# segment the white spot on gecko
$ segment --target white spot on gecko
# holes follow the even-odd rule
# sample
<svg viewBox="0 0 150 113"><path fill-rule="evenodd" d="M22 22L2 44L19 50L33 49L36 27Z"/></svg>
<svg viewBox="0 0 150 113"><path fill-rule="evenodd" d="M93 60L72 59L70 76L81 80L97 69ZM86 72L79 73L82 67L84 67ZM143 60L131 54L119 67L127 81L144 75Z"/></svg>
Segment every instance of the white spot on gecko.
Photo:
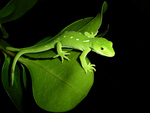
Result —
<svg viewBox="0 0 150 113"><path fill-rule="evenodd" d="M85 40L82 42L89 42L91 40Z"/></svg>
<svg viewBox="0 0 150 113"><path fill-rule="evenodd" d="M48 45L44 46L47 47L47 46Z"/></svg>
<svg viewBox="0 0 150 113"><path fill-rule="evenodd" d="M75 39L78 41L80 39Z"/></svg>
<svg viewBox="0 0 150 113"><path fill-rule="evenodd" d="M66 36L67 35L64 35L64 39Z"/></svg>
<svg viewBox="0 0 150 113"><path fill-rule="evenodd" d="M74 36L69 37L72 39L73 37Z"/></svg>

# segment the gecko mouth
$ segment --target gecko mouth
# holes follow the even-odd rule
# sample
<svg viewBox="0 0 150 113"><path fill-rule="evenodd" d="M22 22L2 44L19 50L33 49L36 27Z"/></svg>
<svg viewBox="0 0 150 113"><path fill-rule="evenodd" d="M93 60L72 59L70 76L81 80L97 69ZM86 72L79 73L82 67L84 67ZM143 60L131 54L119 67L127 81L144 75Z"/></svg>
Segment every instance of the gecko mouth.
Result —
<svg viewBox="0 0 150 113"><path fill-rule="evenodd" d="M106 56L104 53L98 50L95 52L101 55Z"/></svg>
<svg viewBox="0 0 150 113"><path fill-rule="evenodd" d="M114 57L115 55L115 53L112 53L107 56L108 57Z"/></svg>
<svg viewBox="0 0 150 113"><path fill-rule="evenodd" d="M108 57L112 57L115 56L115 53L111 53L107 54L102 52L98 50L97 49L96 53L100 54L100 55Z"/></svg>

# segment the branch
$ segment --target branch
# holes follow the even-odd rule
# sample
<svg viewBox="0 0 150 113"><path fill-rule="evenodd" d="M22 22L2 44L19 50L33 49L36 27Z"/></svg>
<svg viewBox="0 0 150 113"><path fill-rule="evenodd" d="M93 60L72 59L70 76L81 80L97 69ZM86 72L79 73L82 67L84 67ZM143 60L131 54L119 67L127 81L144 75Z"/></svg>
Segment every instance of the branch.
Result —
<svg viewBox="0 0 150 113"><path fill-rule="evenodd" d="M7 54L9 56L14 57L15 55L16 54L10 51L6 50L6 47L0 44L0 50Z"/></svg>

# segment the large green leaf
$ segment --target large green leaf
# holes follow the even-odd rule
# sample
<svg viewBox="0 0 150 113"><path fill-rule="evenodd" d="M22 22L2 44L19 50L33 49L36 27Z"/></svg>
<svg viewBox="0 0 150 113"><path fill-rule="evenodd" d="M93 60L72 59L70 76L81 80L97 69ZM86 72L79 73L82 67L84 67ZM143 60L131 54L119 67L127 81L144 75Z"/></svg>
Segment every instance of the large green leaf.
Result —
<svg viewBox="0 0 150 113"><path fill-rule="evenodd" d="M31 75L32 83L33 95L36 102L42 109L53 112L62 112L70 110L76 106L78 104L85 98L89 91L93 83L94 78L94 74L92 73L85 74L84 70L83 69L80 64L79 59L80 52L79 52L72 51L68 58L72 60L70 61L66 61L62 64L60 59L57 58L55 59L38 60L20 59L20 63L21 62L26 65ZM54 55L56 54L52 51L47 51L47 54Z"/></svg>
<svg viewBox="0 0 150 113"><path fill-rule="evenodd" d="M102 23L102 19L103 15L106 11L108 6L107 4L108 3L104 1L104 2L101 9L101 13L98 14L95 18L91 17L86 18L78 20L72 23L66 27L61 31L54 37L53 38L57 37L61 35L66 31L75 31L80 32L84 34L85 31L90 33L93 32L93 33L97 32L100 27Z"/></svg>
<svg viewBox="0 0 150 113"><path fill-rule="evenodd" d="M17 67L19 66L16 66L16 70L15 73L16 77L14 83L14 85L12 86L10 86L10 76L9 69L10 71L11 58L9 57L7 57L6 53L5 55L5 59L2 69L2 71L1 75L3 87L4 87L8 95L11 99L18 109L19 111L23 112L24 104L23 102L22 104L23 98L23 91L24 93L23 89L24 89L22 86L22 74L25 74L24 67L21 73L21 70ZM24 76L25 78L25 75Z"/></svg>
<svg viewBox="0 0 150 113"><path fill-rule="evenodd" d="M13 58L9 57L4 53L4 60L5 58L1 72L1 78L3 86L6 91L8 95L16 106L20 112L23 112L23 109L25 104L23 102L22 104L23 97L23 93L26 86L26 75L24 67L22 65L22 70L20 70L20 69L17 64L17 67L16 65L15 76L16 74L14 84L13 86L10 86L10 67L12 59ZM0 44L4 46L8 46L9 44L5 41L1 39L0 40ZM24 86L23 83L22 85L24 79ZM21 78L25 78L23 79Z"/></svg>
<svg viewBox="0 0 150 113"><path fill-rule="evenodd" d="M20 18L22 16L35 5L38 0L11 0L4 8L0 10L0 24L4 23Z"/></svg>

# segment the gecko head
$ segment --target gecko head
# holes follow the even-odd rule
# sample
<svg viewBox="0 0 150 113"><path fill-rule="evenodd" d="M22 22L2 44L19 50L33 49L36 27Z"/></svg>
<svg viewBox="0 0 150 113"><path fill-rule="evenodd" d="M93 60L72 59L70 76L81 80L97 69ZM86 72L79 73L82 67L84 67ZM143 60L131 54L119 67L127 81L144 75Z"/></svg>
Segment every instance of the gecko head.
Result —
<svg viewBox="0 0 150 113"><path fill-rule="evenodd" d="M109 57L113 57L115 54L115 52L113 48L113 43L112 42L107 40L108 39L102 38L93 38L93 40L91 40L91 42L90 46L92 50L93 51L101 55Z"/></svg>

